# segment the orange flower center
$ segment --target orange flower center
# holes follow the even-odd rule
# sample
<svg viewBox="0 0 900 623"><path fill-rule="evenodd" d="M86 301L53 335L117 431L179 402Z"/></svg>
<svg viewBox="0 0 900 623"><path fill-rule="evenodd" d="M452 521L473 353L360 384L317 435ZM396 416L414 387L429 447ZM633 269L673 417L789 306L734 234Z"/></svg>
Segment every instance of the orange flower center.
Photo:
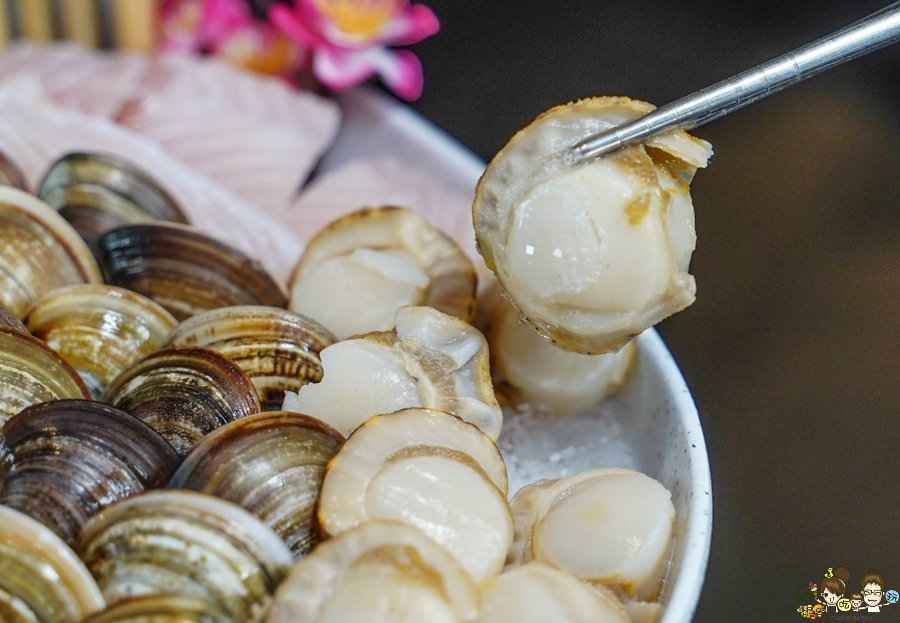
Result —
<svg viewBox="0 0 900 623"><path fill-rule="evenodd" d="M403 0L314 0L316 8L340 30L348 35L363 38L373 35L380 31L387 22L400 12L404 4Z"/></svg>

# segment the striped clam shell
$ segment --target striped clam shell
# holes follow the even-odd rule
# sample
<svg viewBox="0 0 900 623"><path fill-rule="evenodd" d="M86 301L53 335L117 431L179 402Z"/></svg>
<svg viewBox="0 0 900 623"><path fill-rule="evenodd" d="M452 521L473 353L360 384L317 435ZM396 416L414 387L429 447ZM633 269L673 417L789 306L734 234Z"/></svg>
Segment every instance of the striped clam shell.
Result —
<svg viewBox="0 0 900 623"><path fill-rule="evenodd" d="M187 223L187 219L175 200L151 177L134 165L114 156L88 153L70 153L63 156L51 165L39 186L37 195L60 213L78 232L96 255L98 238L104 233L117 226L159 220Z"/></svg>
<svg viewBox="0 0 900 623"><path fill-rule="evenodd" d="M79 235L62 217L46 204L27 192L8 186L0 186L0 301L21 320L38 300L56 288L79 283L102 283L101 273L89 249Z"/></svg>
<svg viewBox="0 0 900 623"><path fill-rule="evenodd" d="M52 400L65 399L90 399L89 391L77 372L55 351L33 336L9 327L0 325L0 426L27 407Z"/></svg>
<svg viewBox="0 0 900 623"><path fill-rule="evenodd" d="M139 495L110 506L99 513L85 526L74 548L96 579L107 602L113 604L132 596L167 593L209 601L237 622L261 620L275 588L285 576L293 562L289 549L271 530L256 517L238 506L215 497L187 491L155 491Z"/></svg>
<svg viewBox="0 0 900 623"><path fill-rule="evenodd" d="M297 391L306 384L318 382L323 375L319 352L335 341L334 336L320 324L309 318L283 309L259 306L237 306L210 311L182 322L170 335L170 345L175 346L200 346L212 349L233 360L250 378L256 388L263 411L281 411L285 390Z"/></svg>
<svg viewBox="0 0 900 623"><path fill-rule="evenodd" d="M180 460L169 444L147 425L124 412L104 404L85 400L63 400L37 404L25 409L6 423L0 431L0 503L23 512L47 526L68 543L74 542L82 526L101 509L110 504L151 488L164 486Z"/></svg>
<svg viewBox="0 0 900 623"><path fill-rule="evenodd" d="M51 531L36 521L13 509L0 505L0 619L6 623L21 623L37 621L48 623L77 623L91 613L103 609L105 602L96 583L84 565L70 548Z"/></svg>
<svg viewBox="0 0 900 623"><path fill-rule="evenodd" d="M245 373L231 360L209 349L193 347L189 348L167 348L151 354L122 372L107 389L101 400L127 412L148 424L167 440L180 455L184 455L207 434L230 422L260 412L260 406L255 389Z"/></svg>
<svg viewBox="0 0 900 623"><path fill-rule="evenodd" d="M208 310L237 305L264 305L285 308L289 294L284 282L263 262L232 244L191 226L172 223L155 222L120 227L110 230L99 239L100 262L108 282L140 293L152 299L170 311L177 319L182 320Z"/></svg>
<svg viewBox="0 0 900 623"><path fill-rule="evenodd" d="M239 505L258 516L286 542L296 557L305 556L319 540L315 510L326 467L344 441L343 436L327 424L309 416L285 412L267 412L233 422L216 430L202 440L184 460L170 481L170 487L194 490L224 498Z"/></svg>
<svg viewBox="0 0 900 623"><path fill-rule="evenodd" d="M122 288L96 284L82 284L55 290L39 301L26 318L29 331L63 356L79 373L90 389L93 397L98 398L109 383L127 367L139 359L163 347L169 334L178 323L165 309L146 297Z"/></svg>

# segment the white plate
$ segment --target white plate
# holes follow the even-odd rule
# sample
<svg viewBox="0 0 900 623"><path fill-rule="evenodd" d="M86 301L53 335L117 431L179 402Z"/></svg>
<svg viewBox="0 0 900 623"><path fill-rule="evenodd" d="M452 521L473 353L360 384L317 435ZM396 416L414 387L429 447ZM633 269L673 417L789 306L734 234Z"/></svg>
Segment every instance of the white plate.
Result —
<svg viewBox="0 0 900 623"><path fill-rule="evenodd" d="M506 414L503 433L498 443L508 464L511 491L541 478L556 478L590 468L613 466L634 468L655 478L671 491L676 512L675 549L660 601L665 608L662 623L683 623L691 620L700 595L710 549L712 507L709 462L696 408L682 375L657 332L652 329L637 338L640 356L624 388L604 404L582 415L562 420L540 420ZM374 90L359 87L337 96L346 116L338 140L319 166L323 173L355 158L383 153L388 145L392 155L438 176L449 187L472 193L486 163L417 113Z"/></svg>

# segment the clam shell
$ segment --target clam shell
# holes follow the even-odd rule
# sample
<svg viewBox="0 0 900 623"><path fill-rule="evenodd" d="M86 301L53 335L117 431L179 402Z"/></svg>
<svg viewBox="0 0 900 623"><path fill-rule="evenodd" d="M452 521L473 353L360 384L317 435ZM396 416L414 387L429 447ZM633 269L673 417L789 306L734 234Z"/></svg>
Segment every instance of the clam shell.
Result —
<svg viewBox="0 0 900 623"><path fill-rule="evenodd" d="M155 594L126 599L115 604L85 619L84 623L235 623L232 619L210 602L200 599L168 594Z"/></svg>
<svg viewBox="0 0 900 623"><path fill-rule="evenodd" d="M26 333L28 332L26 326L4 305L0 302L0 325L10 327Z"/></svg>
<svg viewBox="0 0 900 623"><path fill-rule="evenodd" d="M4 154L0 152L0 184L17 188L26 191L30 190L29 185L25 176L18 166Z"/></svg>
<svg viewBox="0 0 900 623"><path fill-rule="evenodd" d="M174 346L200 346L212 349L231 359L244 371L254 384L264 411L280 411L286 390L297 391L306 384L318 382L323 375L319 352L335 341L334 336L320 324L304 316L282 309L258 306L237 306L210 311L187 320L177 327L170 336L170 344Z"/></svg>
<svg viewBox="0 0 900 623"><path fill-rule="evenodd" d="M260 412L260 406L255 389L246 375L234 362L214 351L203 348L170 348L157 351L131 366L116 378L103 395L102 400L127 412L151 426L170 443L181 456L185 455L205 435L230 422Z"/></svg>
<svg viewBox="0 0 900 623"><path fill-rule="evenodd" d="M45 403L28 407L6 423L0 432L0 445L3 455L0 465L0 503L16 509L36 519L51 529L68 543L73 543L82 526L99 510L112 503L148 489L164 485L180 460L172 448L150 427L124 412L104 404L85 400L65 400Z"/></svg>
<svg viewBox="0 0 900 623"><path fill-rule="evenodd" d="M49 623L77 623L90 614L102 609L105 603L96 582L72 550L47 528L34 520L11 508L0 506L0 619L6 623L37 621Z"/></svg>
<svg viewBox="0 0 900 623"><path fill-rule="evenodd" d="M132 164L110 155L70 153L57 160L49 169L39 187L37 195L60 213L78 232L96 253L97 241L102 234L117 226L156 220L163 220L185 223L189 222L176 202L158 183Z"/></svg>
<svg viewBox="0 0 900 623"><path fill-rule="evenodd" d="M282 538L298 558L308 553L320 539L316 525L315 508L327 465L337 452L344 440L343 436L325 423L305 415L283 412L272 412L255 415L223 426L205 437L184 460L170 480L169 487L199 491L229 500L256 514Z"/></svg>
<svg viewBox="0 0 900 623"><path fill-rule="evenodd" d="M38 339L26 333L4 326L0 326L0 426L30 405L66 398L90 398L90 392L76 371L61 356Z"/></svg>
<svg viewBox="0 0 900 623"><path fill-rule="evenodd" d="M128 597L147 594L170 593L207 600L223 610L237 622L260 620L271 598L272 592L285 576L293 562L289 549L261 520L238 506L218 498L188 491L156 491L137 496L110 506L99 513L85 526L74 548L97 581L107 602L112 604Z"/></svg>
<svg viewBox="0 0 900 623"><path fill-rule="evenodd" d="M163 347L169 334L177 324L175 318L159 305L146 297L122 288L106 285L84 284L57 289L39 301L25 319L29 331L59 353L77 370L95 398L99 397L108 384L122 371L137 360Z"/></svg>
<svg viewBox="0 0 900 623"><path fill-rule="evenodd" d="M108 282L136 291L156 301L181 320L208 310L237 305L264 305L285 308L290 294L281 279L263 262L229 243L191 226L168 223L147 223L116 228L103 235L98 242L101 264Z"/></svg>
<svg viewBox="0 0 900 623"><path fill-rule="evenodd" d="M102 279L99 268L87 246L75 230L49 206L29 193L12 187L0 187L0 300L21 320L38 300L56 288L81 283L101 283Z"/></svg>

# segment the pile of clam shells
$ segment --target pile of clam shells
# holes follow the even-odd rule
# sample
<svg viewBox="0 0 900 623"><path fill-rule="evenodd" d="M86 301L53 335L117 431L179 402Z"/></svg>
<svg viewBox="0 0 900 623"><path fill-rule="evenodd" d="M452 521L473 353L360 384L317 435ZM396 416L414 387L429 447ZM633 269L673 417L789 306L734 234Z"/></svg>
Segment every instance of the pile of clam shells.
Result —
<svg viewBox="0 0 900 623"><path fill-rule="evenodd" d="M495 291L480 326L504 328L489 340L476 327L476 271L458 246L415 213L398 207L366 209L335 222L314 238L291 278L290 289L259 259L190 225L168 193L133 165L102 155L69 154L51 166L35 195L14 186L0 187L0 620L9 622L218 621L232 623L267 621L654 621L661 612L657 601L671 548L674 512L668 491L651 478L629 470L603 469L525 487L508 503L507 470L496 444L503 418L490 373L493 362L505 401L529 400L561 415L572 409L530 380L550 373L518 365L522 357L564 372L576 410L620 386L635 354L627 348L616 355L560 361L515 332L508 305ZM17 180L14 165L2 162L8 182Z"/></svg>

